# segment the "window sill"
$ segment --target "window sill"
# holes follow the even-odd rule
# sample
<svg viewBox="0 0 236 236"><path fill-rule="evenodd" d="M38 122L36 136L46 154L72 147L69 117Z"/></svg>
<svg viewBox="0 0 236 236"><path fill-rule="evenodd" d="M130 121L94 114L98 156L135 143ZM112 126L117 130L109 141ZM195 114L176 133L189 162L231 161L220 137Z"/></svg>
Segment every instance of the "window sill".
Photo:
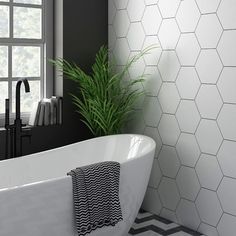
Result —
<svg viewBox="0 0 236 236"><path fill-rule="evenodd" d="M58 128L63 126L60 124L56 124L54 125L40 126L33 126L27 125L22 128L24 129L28 129L31 128L29 129L34 129L37 128L35 129L42 128ZM3 132L7 131L6 130L5 127L0 127L0 133Z"/></svg>
<svg viewBox="0 0 236 236"><path fill-rule="evenodd" d="M27 125L22 128L22 129L33 128L34 126ZM5 131L7 129L4 127L0 127L0 131Z"/></svg>
<svg viewBox="0 0 236 236"><path fill-rule="evenodd" d="M29 119L30 113L21 113L21 115L22 123L28 125L29 121ZM5 114L3 113L1 114L0 115L0 130L5 129ZM10 115L10 124L13 124L14 122L15 117L15 113L14 113Z"/></svg>

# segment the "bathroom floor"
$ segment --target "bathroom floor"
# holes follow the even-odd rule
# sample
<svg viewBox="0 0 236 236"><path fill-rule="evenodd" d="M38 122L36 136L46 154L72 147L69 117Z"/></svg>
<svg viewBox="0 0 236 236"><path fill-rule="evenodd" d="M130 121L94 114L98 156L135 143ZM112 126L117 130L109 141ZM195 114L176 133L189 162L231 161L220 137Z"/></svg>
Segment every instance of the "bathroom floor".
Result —
<svg viewBox="0 0 236 236"><path fill-rule="evenodd" d="M197 232L184 227L165 219L156 215L152 214L148 212L140 212L137 217L128 235L131 236L131 235L146 236L165 236L169 235L174 236L203 236L203 235Z"/></svg>

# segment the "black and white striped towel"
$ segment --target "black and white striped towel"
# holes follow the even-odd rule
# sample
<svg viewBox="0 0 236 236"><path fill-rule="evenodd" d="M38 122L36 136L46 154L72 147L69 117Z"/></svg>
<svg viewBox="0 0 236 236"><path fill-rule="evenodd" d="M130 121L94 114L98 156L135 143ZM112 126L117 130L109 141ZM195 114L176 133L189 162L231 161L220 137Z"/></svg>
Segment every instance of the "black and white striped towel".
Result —
<svg viewBox="0 0 236 236"><path fill-rule="evenodd" d="M74 169L67 174L72 176L73 189L74 205L75 215L75 219L78 235L81 236L85 235L98 228L106 226L113 226L122 220L122 215L119 198L119 188L120 168L120 164L117 162L104 162L95 164Z"/></svg>

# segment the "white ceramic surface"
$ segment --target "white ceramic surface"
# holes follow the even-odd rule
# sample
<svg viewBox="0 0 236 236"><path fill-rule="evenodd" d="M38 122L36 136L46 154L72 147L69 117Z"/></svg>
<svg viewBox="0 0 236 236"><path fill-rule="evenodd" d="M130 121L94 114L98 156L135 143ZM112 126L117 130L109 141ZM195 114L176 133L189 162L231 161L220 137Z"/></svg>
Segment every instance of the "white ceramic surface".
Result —
<svg viewBox="0 0 236 236"><path fill-rule="evenodd" d="M77 236L74 224L73 213L72 182L70 177L66 175L71 169L81 166L104 161L117 161L121 163L120 184L120 199L123 217L123 221L119 222L115 227L106 227L95 231L90 234L92 236L126 236L137 214L142 202L145 193L149 178L155 151L155 142L150 138L140 135L115 135L88 140L52 150L0 162L0 236L11 236L15 235L22 236Z"/></svg>
<svg viewBox="0 0 236 236"><path fill-rule="evenodd" d="M146 96L145 109L137 108L135 117L128 126L130 132L145 134L154 138L158 144L153 170L161 169L161 176L153 171L143 206L145 210L158 214L181 225L196 227L200 223L192 204L195 204L201 222L197 231L207 236L236 236L236 206L235 202L236 176L236 78L236 0L142 0L141 5L139 0L138 5L139 12L143 11L143 18L137 18L135 22L142 24L145 34L143 48L154 45L159 47L146 55L152 59L145 60L145 81L143 85ZM201 190L211 190L211 194L203 192L197 205L195 199L196 193L195 189L186 190L186 186L181 183L181 193L177 184L177 176L172 180L167 178L173 163L168 161L168 165L161 159L163 154L159 150L164 146L170 146L176 148L181 167L192 167L191 176L188 180L188 186L199 186L196 182L196 177L199 181ZM131 53L139 53L126 46L127 36L121 38L112 34L117 27L112 20L121 8L115 7L121 0L109 0L109 29L110 33L109 42L110 51L119 63L125 61ZM136 14L137 6L127 8L124 3L121 11L127 11L129 15ZM133 35L129 34L129 37L140 39L140 34L133 31ZM213 197L217 216L213 218L215 211L211 212ZM161 112L155 116L151 107L156 111L161 106ZM216 228L214 225L223 211L224 212ZM122 0L127 2L128 6L136 0ZM176 85L179 96L172 89ZM184 212L194 212L185 217ZM205 208L211 213L210 217L205 212ZM129 20L129 26L135 21ZM218 197L220 204L215 203ZM156 67L160 73L155 72ZM155 69L150 71L150 66ZM137 68L137 74L141 68ZM161 166L159 160L162 160ZM143 5L143 9L139 8Z"/></svg>

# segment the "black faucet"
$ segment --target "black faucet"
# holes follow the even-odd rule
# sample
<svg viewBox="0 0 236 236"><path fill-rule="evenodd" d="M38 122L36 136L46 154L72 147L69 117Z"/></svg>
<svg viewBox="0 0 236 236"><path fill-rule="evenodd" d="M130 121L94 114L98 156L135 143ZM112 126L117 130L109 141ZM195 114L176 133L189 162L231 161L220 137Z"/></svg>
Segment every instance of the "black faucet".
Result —
<svg viewBox="0 0 236 236"><path fill-rule="evenodd" d="M17 81L16 88L16 114L14 122L14 124L10 125L9 122L9 99L6 99L6 112L5 116L6 118L5 122L6 134L6 158L8 158L17 157L22 155L22 138L25 137L31 137L31 129L23 129L21 128L27 125L22 124L20 109L20 92L22 81L24 85L26 93L30 92L30 87L27 79L23 78L25 79L20 79ZM9 139L10 136L10 141Z"/></svg>
<svg viewBox="0 0 236 236"><path fill-rule="evenodd" d="M22 155L22 137L25 136L30 136L29 131L30 133L30 129L24 130L23 132L22 127L26 125L23 125L22 123L20 109L20 92L22 81L25 87L25 91L26 93L30 92L30 87L27 79L20 79L17 81L16 88L16 115L14 123L15 133L14 131L15 141L15 156L17 157Z"/></svg>
<svg viewBox="0 0 236 236"><path fill-rule="evenodd" d="M30 87L27 79L23 78L25 79L20 79L17 81L16 88L16 119L14 120L19 120L20 118L20 91L22 82L23 82L25 87L25 91L26 93L30 92Z"/></svg>

